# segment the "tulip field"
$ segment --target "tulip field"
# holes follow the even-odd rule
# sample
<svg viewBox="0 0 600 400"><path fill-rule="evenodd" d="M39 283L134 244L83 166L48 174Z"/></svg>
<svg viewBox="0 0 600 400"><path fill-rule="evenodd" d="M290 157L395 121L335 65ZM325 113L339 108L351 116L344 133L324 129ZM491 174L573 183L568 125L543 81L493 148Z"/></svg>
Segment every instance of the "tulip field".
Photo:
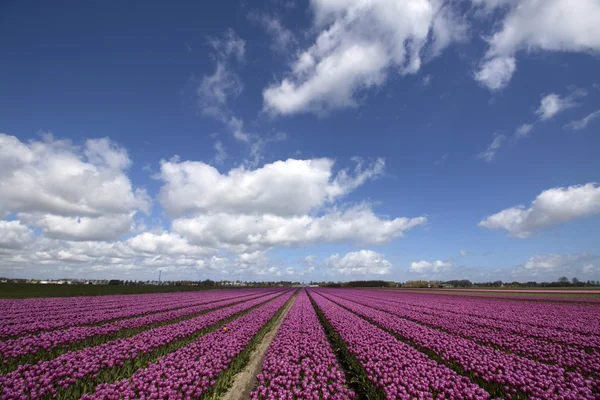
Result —
<svg viewBox="0 0 600 400"><path fill-rule="evenodd" d="M506 296L484 296L373 289L273 288L80 297L0 300L0 399L13 399L267 399L600 399L600 302L584 298L510 298Z"/></svg>

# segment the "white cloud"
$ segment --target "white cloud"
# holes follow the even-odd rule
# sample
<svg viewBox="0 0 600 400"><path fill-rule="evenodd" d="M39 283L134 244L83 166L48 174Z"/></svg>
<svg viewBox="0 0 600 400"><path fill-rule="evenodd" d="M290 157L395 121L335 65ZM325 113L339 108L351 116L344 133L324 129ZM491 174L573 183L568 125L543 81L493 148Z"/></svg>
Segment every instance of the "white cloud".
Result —
<svg viewBox="0 0 600 400"><path fill-rule="evenodd" d="M27 226L18 221L10 221L0 220L0 249L17 249L25 247L34 240L34 234Z"/></svg>
<svg viewBox="0 0 600 400"><path fill-rule="evenodd" d="M368 207L363 205L341 211L335 210L318 217L306 215L296 216L281 216L270 214L243 214L211 213L189 218L178 218L173 221L173 230L184 235L193 243L198 245L225 248L234 252L244 252L276 246L304 246L309 244L327 242L348 242L360 244L383 244L403 235L405 231L426 223L426 217L385 219L379 217Z"/></svg>
<svg viewBox="0 0 600 400"><path fill-rule="evenodd" d="M478 158L485 160L486 162L490 162L494 160L497 152L501 148L506 136L501 134L499 135L495 134L492 142L485 151L478 154Z"/></svg>
<svg viewBox="0 0 600 400"><path fill-rule="evenodd" d="M57 277L68 270L70 276L88 277L99 276L112 276L117 273L121 278L127 271L135 271L137 278L156 279L154 273L160 270L171 271L170 277L195 278L196 271L212 272L216 275L224 274L235 265L233 260L219 256L217 250L192 245L180 235L163 231L154 233L146 232L123 241L106 242L90 241L72 241L34 237L24 242L19 250L17 247L0 252L0 263L4 269L17 266L30 271L33 276L40 277L40 274ZM0 227L0 239L4 236Z"/></svg>
<svg viewBox="0 0 600 400"><path fill-rule="evenodd" d="M506 229L512 237L527 238L535 231L580 218L590 217L600 214L600 187L594 183L588 183L584 185L553 188L539 194L528 209L522 205L506 209L482 219L478 225L489 229Z"/></svg>
<svg viewBox="0 0 600 400"><path fill-rule="evenodd" d="M352 276L363 275L383 275L391 273L392 264L386 260L384 255L370 250L361 250L356 252L350 252L340 258L339 254L332 255L326 258L324 263L325 267L330 268L334 274L340 274Z"/></svg>
<svg viewBox="0 0 600 400"><path fill-rule="evenodd" d="M313 255L310 255L304 258L304 272L305 274L312 273L315 269L315 263L317 259L317 257Z"/></svg>
<svg viewBox="0 0 600 400"><path fill-rule="evenodd" d="M111 241L127 233L133 232L135 225L133 218L135 213L127 214L105 215L93 217L75 217L36 213L19 213L18 216L25 223L41 228L46 237L67 240Z"/></svg>
<svg viewBox="0 0 600 400"><path fill-rule="evenodd" d="M533 124L528 124L526 123L521 125L516 129L515 134L517 138L518 139L527 137L529 135L533 128Z"/></svg>
<svg viewBox="0 0 600 400"><path fill-rule="evenodd" d="M303 112L323 113L333 109L356 106L355 94L362 90L381 85L391 70L404 74L418 72L423 61L435 56L451 43L464 38L466 29L464 22L454 14L449 6L440 1L417 0L409 1L384 0L375 2L359 0L344 2L333 0L313 0L311 4L314 15L315 31L320 32L312 46L300 53L292 64L290 74L279 83L268 87L263 91L264 109L276 114L291 114Z"/></svg>
<svg viewBox="0 0 600 400"><path fill-rule="evenodd" d="M543 97L536 113L541 120L548 120L564 110L575 107L578 105L575 100L586 95L586 91L579 90L572 93L568 96L564 98L554 93L549 94Z"/></svg>
<svg viewBox="0 0 600 400"><path fill-rule="evenodd" d="M228 102L237 98L242 92L244 87L239 76L231 71L225 61L218 61L216 67L215 72L211 75L205 75L197 91L200 102L201 111L205 115L211 116L221 120L227 121L230 117L228 115L229 113Z"/></svg>
<svg viewBox="0 0 600 400"><path fill-rule="evenodd" d="M235 214L248 214L257 213L284 216L303 215L312 211L347 194L370 179L376 178L382 174L385 163L381 158L366 168L359 161L352 175L345 169L333 174L334 161L323 157L322 159L302 160L289 159L285 161L278 161L253 170L242 167L235 168L223 175L215 168L202 162L170 160L161 162L161 170L159 177L164 183L158 197L161 204L171 215L180 216L191 212L214 213L223 212Z"/></svg>
<svg viewBox="0 0 600 400"><path fill-rule="evenodd" d="M208 40L209 45L215 50L216 56L220 59L232 58L236 59L240 62L244 60L246 42L239 37L233 29L229 28L223 33L221 37L209 37Z"/></svg>
<svg viewBox="0 0 600 400"><path fill-rule="evenodd" d="M221 141L216 141L213 147L215 151L215 159L214 159L216 164L223 164L224 161L227 157L228 156L223 144Z"/></svg>
<svg viewBox="0 0 600 400"><path fill-rule="evenodd" d="M600 267L593 265L595 264L587 263L589 264L584 264L583 269L583 273L587 275L588 274L592 274L600 272Z"/></svg>
<svg viewBox="0 0 600 400"><path fill-rule="evenodd" d="M483 63L475 75L475 79L482 84L486 86L491 90L497 90L503 88L510 80L516 68L516 61L514 57L495 57Z"/></svg>
<svg viewBox="0 0 600 400"><path fill-rule="evenodd" d="M421 274L436 273L448 271L452 268L452 265L453 264L438 260L433 262L432 263L424 260L412 262L409 268L409 272L417 273Z"/></svg>
<svg viewBox="0 0 600 400"><path fill-rule="evenodd" d="M236 140L249 143L251 135L244 130L244 122L234 115L230 107L230 102L234 100L242 93L244 86L240 78L232 69L232 60L242 62L245 54L245 41L238 36L232 29L228 29L220 38L209 38L209 44L214 48L215 72L211 75L204 76L197 90L200 109L203 114L214 118L224 124L231 132Z"/></svg>
<svg viewBox="0 0 600 400"><path fill-rule="evenodd" d="M591 113L585 117L579 120L576 120L572 121L566 125L565 126L566 129L580 130L586 128L589 123L596 119L600 117L600 110L598 110Z"/></svg>
<svg viewBox="0 0 600 400"><path fill-rule="evenodd" d="M88 139L82 148L74 145L70 141L56 140L49 134L43 135L43 140L24 143L15 137L0 134L0 217L12 213L29 224L41 228L48 236L67 237L73 240L112 240L131 232L134 225L133 217L138 210L149 212L151 201L143 189L134 189L125 171L131 163L126 151L108 139Z"/></svg>
<svg viewBox="0 0 600 400"><path fill-rule="evenodd" d="M519 266L512 271L512 276L527 276L538 277L541 279L547 279L556 280L560 275L575 276L581 273L590 273L589 268L586 268L586 262L588 262L596 257L588 253L580 253L578 254L569 254L565 255L555 254L536 255L529 258L527 262Z"/></svg>
<svg viewBox="0 0 600 400"><path fill-rule="evenodd" d="M172 222L173 231L185 235L193 244L225 249L237 253L243 253L266 249L276 246L303 246L308 244L324 242L385 243L403 235L403 232L426 222L426 217L386 219L378 216L365 204L337 208L336 202L370 179L378 178L383 172L384 162L381 158L366 166L361 159L355 159L356 166L352 172L344 169L334 173L332 159L323 159L278 161L256 169L236 168L222 174L211 166L201 162L181 162L177 159L162 162L159 177L164 183L158 197L160 203L167 212L175 218Z"/></svg>
<svg viewBox="0 0 600 400"><path fill-rule="evenodd" d="M468 256L469 254L469 252L463 249L460 250L460 255L463 256Z"/></svg>
<svg viewBox="0 0 600 400"><path fill-rule="evenodd" d="M597 53L600 49L600 35L595 34L600 16L600 3L596 0L578 0L576 7L571 0L472 0L474 4L482 6L481 12L495 18L501 12L504 18L498 28L488 40L489 47L476 78L492 90L504 87L510 80L516 68L515 57L519 51L559 51Z"/></svg>

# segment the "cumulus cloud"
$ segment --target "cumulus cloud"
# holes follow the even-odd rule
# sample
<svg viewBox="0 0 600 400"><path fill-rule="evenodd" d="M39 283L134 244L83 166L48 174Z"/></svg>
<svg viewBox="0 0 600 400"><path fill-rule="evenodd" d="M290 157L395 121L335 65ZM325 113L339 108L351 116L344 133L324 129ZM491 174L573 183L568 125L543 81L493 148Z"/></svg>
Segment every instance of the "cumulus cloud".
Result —
<svg viewBox="0 0 600 400"><path fill-rule="evenodd" d="M25 247L34 240L34 234L28 227L19 221L8 221L0 220L0 249L19 249Z"/></svg>
<svg viewBox="0 0 600 400"><path fill-rule="evenodd" d="M589 261L598 258L590 253L580 253L578 254L568 254L564 255L556 254L534 255L525 263L519 266L512 271L513 276L524 276L538 277L542 279L549 279L556 280L560 275L575 276L581 273L590 273L589 268L585 268ZM597 271L591 271L592 273Z"/></svg>
<svg viewBox="0 0 600 400"><path fill-rule="evenodd" d="M565 125L565 129L580 130L586 128L589 123L596 119L600 117L600 110L598 110L591 113L585 117L579 120L574 120L569 123Z"/></svg>
<svg viewBox="0 0 600 400"><path fill-rule="evenodd" d="M452 264L450 263L438 260L433 262L430 262L423 260L417 261L412 262L409 268L409 272L417 273L422 274L426 274L444 272L449 270L452 268Z"/></svg>
<svg viewBox="0 0 600 400"><path fill-rule="evenodd" d="M285 115L306 112L324 113L328 110L356 106L355 94L359 91L381 85L391 71L406 74L416 73L423 62L437 55L451 43L464 39L466 28L464 22L454 14L450 6L441 1L418 0L414 1L399 1L387 0L372 2L357 0L342 2L331 0L312 0L311 5L314 15L314 30L319 32L314 44L300 53L292 64L290 73L279 83L267 87L263 92L264 108L272 113Z"/></svg>
<svg viewBox="0 0 600 400"><path fill-rule="evenodd" d="M575 99L585 96L587 92L579 90L572 93L566 97L562 97L554 93L549 94L543 97L536 113L541 120L547 120L562 112L567 109L575 107L578 105Z"/></svg>
<svg viewBox="0 0 600 400"><path fill-rule="evenodd" d="M499 134L501 135L495 134L492 142L485 151L478 154L478 158L482 159L487 162L490 162L494 160L497 152L502 147L503 143L506 138L505 135Z"/></svg>
<svg viewBox="0 0 600 400"><path fill-rule="evenodd" d="M41 140L24 143L15 137L0 133L0 217L11 213L31 225L41 228L50 237L62 237L74 240L113 240L132 231L134 224L133 218L137 211L149 212L151 201L143 189L134 189L126 173L131 163L126 150L106 138L87 140L82 148L66 140L57 140L47 133Z"/></svg>
<svg viewBox="0 0 600 400"><path fill-rule="evenodd" d="M310 244L326 242L348 242L360 244L382 244L403 236L405 231L426 223L426 217L385 219L375 215L369 207L363 205L344 210L331 211L316 217L306 215L285 217L271 214L239 214L217 213L203 214L195 217L175 219L172 224L173 230L186 236L194 244L219 247L235 252L244 252L276 246L302 246Z"/></svg>
<svg viewBox="0 0 600 400"><path fill-rule="evenodd" d="M232 169L226 174L222 174L215 168L202 162L188 161L182 162L176 159L161 162L159 177L164 183L158 197L161 204L170 215L181 216L187 213L213 213L250 214L254 213L284 216L304 215L347 194L370 179L376 178L382 174L385 164L384 160L379 159L365 168L361 162L357 163L353 174L346 170L341 170L335 175L333 171L334 163L330 158L302 160L289 159L285 161L278 161L253 170L240 167Z"/></svg>
<svg viewBox="0 0 600 400"><path fill-rule="evenodd" d="M463 256L468 256L469 254L469 252L463 249L460 250L460 255Z"/></svg>
<svg viewBox="0 0 600 400"><path fill-rule="evenodd" d="M391 273L392 264L386 260L384 255L370 250L361 250L356 252L350 252L340 258L339 254L335 254L327 257L324 263L325 267L330 268L334 274L340 274L352 276L363 275L383 275Z"/></svg>
<svg viewBox="0 0 600 400"><path fill-rule="evenodd" d="M588 183L583 185L553 188L545 191L538 195L529 208L522 205L506 209L482 219L478 225L489 229L504 229L508 231L510 236L521 238L528 238L535 230L549 228L558 224L581 218L590 217L600 214L600 187L595 183Z"/></svg>
<svg viewBox="0 0 600 400"><path fill-rule="evenodd" d="M183 162L175 158L161 163L161 171L158 176L163 182L158 198L161 205L173 217L172 226L173 231L185 235L193 244L226 249L237 254L267 249L276 246L302 246L320 242L387 243L412 228L426 223L426 217L388 219L377 216L368 204L348 205L339 208L336 202L369 180L379 177L383 173L385 162L379 159L367 165L362 159L355 159L356 165L352 171L345 169L334 172L334 161L326 158L306 160L289 159L268 164L256 169L239 167L222 174L213 167L204 163L189 161Z"/></svg>
<svg viewBox="0 0 600 400"><path fill-rule="evenodd" d="M480 15L487 15L491 18L501 14L502 21L497 30L487 39L489 46L484 59L475 78L492 90L502 89L509 82L516 69L516 55L522 51L561 51L591 53L597 53L600 49L600 35L590 34L595 31L600 19L600 3L595 0L579 0L575 8L571 0L471 0L475 5L480 7Z"/></svg>
<svg viewBox="0 0 600 400"><path fill-rule="evenodd" d="M510 80L516 69L516 61L514 57L496 57L484 62L475 75L475 79L482 84L486 86L491 90L497 90L505 87Z"/></svg>
<svg viewBox="0 0 600 400"><path fill-rule="evenodd" d="M160 270L171 271L171 277L188 278L195 278L198 272L220 274L234 268L235 261L221 256L216 249L194 246L179 234L163 231L159 232L146 232L124 240L110 242L104 241L71 241L37 237L28 238L20 247L6 248L0 252L0 262L3 267L17 267L35 276L45 275L57 277L68 272L70 276L90 277L95 276L122 276L127 273L135 273L137 278L155 279L154 272ZM4 224L0 223L0 243L4 242Z"/></svg>

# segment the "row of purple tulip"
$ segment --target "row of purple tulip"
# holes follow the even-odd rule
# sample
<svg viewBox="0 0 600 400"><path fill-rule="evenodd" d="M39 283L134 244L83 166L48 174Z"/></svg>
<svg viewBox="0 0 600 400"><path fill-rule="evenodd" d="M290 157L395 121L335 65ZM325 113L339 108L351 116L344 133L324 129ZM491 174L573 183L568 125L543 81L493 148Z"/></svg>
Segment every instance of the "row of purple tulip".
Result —
<svg viewBox="0 0 600 400"><path fill-rule="evenodd" d="M257 377L258 385L250 395L251 399L346 399L355 397L354 392L348 389L344 374L340 367L332 350L314 309L305 291L301 290L295 302L282 324L279 331L270 346L262 365L262 372Z"/></svg>
<svg viewBox="0 0 600 400"><path fill-rule="evenodd" d="M173 301L192 300L204 297L207 292L201 291L202 292L140 294L136 295L85 296L61 298L43 298L8 300L0 300L0 308L3 309L3 313L0 317L0 322L12 319L17 319L24 316L28 317L33 315L42 317L46 317L46 313L50 310L53 314L66 313L71 310L78 313L89 311L95 309L118 309L142 303L169 303Z"/></svg>
<svg viewBox="0 0 600 400"><path fill-rule="evenodd" d="M456 291L452 289L441 290L437 289L434 291L428 291L428 294L446 296L464 297L485 299L512 300L526 300L532 302L559 302L563 304L574 303L582 303L595 304L600 303L600 298L582 296L588 292L578 293L574 293L571 291L563 291L567 293L555 289L543 290L536 289L532 296L531 292L521 293L514 293L521 290L510 291L506 292L498 290L491 293L490 289L481 291L469 290L467 294L463 291ZM422 294L423 289L402 290L406 293L413 293ZM583 295L572 297L564 297L563 294L568 294L572 295ZM594 291L589 291L589 294L594 294Z"/></svg>
<svg viewBox="0 0 600 400"><path fill-rule="evenodd" d="M201 337L194 342L160 358L146 367L135 372L132 376L110 384L99 384L93 393L82 396L82 400L103 400L129 398L144 399L185 399L198 398L207 392L214 386L221 373L227 370L233 358L243 351L252 339L267 322L274 317L278 310L289 300L293 293L288 293L233 321L220 329Z"/></svg>
<svg viewBox="0 0 600 400"><path fill-rule="evenodd" d="M347 299L405 318L433 327L442 329L453 334L482 343L491 345L519 355L546 363L553 364L575 370L586 375L598 374L600 370L600 352L587 352L579 348L532 337L519 335L507 330L500 330L475 324L472 321L473 317L440 311L435 313L430 313L392 301L383 293L374 293L367 298L363 296L359 297L350 293L338 293L339 297ZM566 332L562 332L566 337L570 334Z"/></svg>
<svg viewBox="0 0 600 400"><path fill-rule="evenodd" d="M215 301L215 297L211 297L211 302L142 316L94 326L79 326L40 333L36 335L29 335L10 340L0 341L0 359L5 364L14 358L36 353L42 350L46 351L66 346L81 341L101 336L111 335L123 330L140 328L145 326L174 320L209 310L225 306L266 295L270 291L257 291L242 296L232 297L223 293L219 295L225 299L220 301Z"/></svg>
<svg viewBox="0 0 600 400"><path fill-rule="evenodd" d="M411 293L408 297L406 293L400 295L395 293L380 295L373 291L361 292L361 296L392 302L396 306L402 305L404 309L408 309L443 319L462 320L474 325L513 333L521 336L537 338L546 341L593 350L600 351L600 326L594 332L587 328L588 333L580 333L576 327L581 325L582 314L587 316L590 326L598 326L599 314L596 309L585 304L574 308L571 304L566 310L562 305L553 303L561 315L560 319L564 325L541 326L517 319L510 321L500 318L503 309L509 308L513 309L512 314L531 314L531 309L535 310L535 314L549 320L556 318L556 311L550 312L549 306L539 307L537 303L515 300L490 302L486 300L479 302L475 302L471 299L465 299L455 298L450 301L442 301L436 296L430 296L426 298L421 294L415 296Z"/></svg>
<svg viewBox="0 0 600 400"><path fill-rule="evenodd" d="M358 360L368 375L368 379L384 392L386 397L390 399L429 399L438 398L461 399L490 399L489 393L465 377L459 375L449 368L434 361L421 352L399 340L353 313L344 309L321 295L319 291L310 290L310 294L319 308L341 338L347 345L349 353Z"/></svg>
<svg viewBox="0 0 600 400"><path fill-rule="evenodd" d="M523 393L531 399L598 399L600 386L599 382L575 372L567 372L561 367L545 364L478 344L473 341L430 328L392 314L342 298L330 291L318 291L338 304L352 310L356 314L376 323L385 329L398 335L424 351L428 351L441 357L444 361L456 365L465 372L490 384L503 385L508 393ZM364 300L362 302L369 303L373 300Z"/></svg>
<svg viewBox="0 0 600 400"><path fill-rule="evenodd" d="M203 315L174 324L154 328L128 338L115 340L97 346L69 352L49 361L21 365L14 371L0 376L0 399L20 399L23 394L31 399L35 399L47 396L53 397L57 393L59 388L66 389L75 384L80 379L92 377L100 371L123 365L130 360L134 360L141 354L147 354L178 340L183 339L218 322L273 298L282 295L280 291L257 299L251 300L228 307L219 309Z"/></svg>
<svg viewBox="0 0 600 400"><path fill-rule="evenodd" d="M448 311L458 315L477 317L490 321L506 322L515 326L536 327L566 332L575 333L600 337L600 316L597 312L599 306L595 304L577 304L562 302L538 302L512 298L511 300L495 298L486 298L466 296L446 295L433 295L414 293L407 294L389 290L386 297L392 300L396 300L410 306L431 310Z"/></svg>
<svg viewBox="0 0 600 400"><path fill-rule="evenodd" d="M221 300L225 298L233 298L254 293L248 289L243 292L234 292L220 291L202 292L202 295L172 297L170 301L161 301L159 297L149 301L139 298L134 302L125 302L120 308L91 308L85 311L71 311L66 308L56 312L47 311L45 317L25 317L0 324L0 338L6 338L40 332L67 328L75 326L95 324L110 320L133 317L145 314L182 308ZM81 298L83 302L87 298Z"/></svg>

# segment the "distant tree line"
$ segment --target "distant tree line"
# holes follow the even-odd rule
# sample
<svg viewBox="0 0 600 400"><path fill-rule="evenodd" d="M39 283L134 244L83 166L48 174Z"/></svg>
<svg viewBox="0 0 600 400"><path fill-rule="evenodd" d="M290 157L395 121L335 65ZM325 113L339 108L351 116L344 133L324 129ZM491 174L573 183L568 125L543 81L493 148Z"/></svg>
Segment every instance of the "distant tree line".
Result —
<svg viewBox="0 0 600 400"><path fill-rule="evenodd" d="M551 282L537 282L533 281L525 282L504 282L500 280L487 282L474 283L467 279L442 281L412 280L404 282L398 282L379 280L367 280L344 282L335 282L329 281L325 282L315 282L311 281L309 285L317 285L321 287L336 287L340 288L344 287L348 288L357 287L394 287L417 288L512 288L575 287L585 287L600 286L600 281L589 280L584 282L575 277L570 280L566 277L560 277L557 281Z"/></svg>

